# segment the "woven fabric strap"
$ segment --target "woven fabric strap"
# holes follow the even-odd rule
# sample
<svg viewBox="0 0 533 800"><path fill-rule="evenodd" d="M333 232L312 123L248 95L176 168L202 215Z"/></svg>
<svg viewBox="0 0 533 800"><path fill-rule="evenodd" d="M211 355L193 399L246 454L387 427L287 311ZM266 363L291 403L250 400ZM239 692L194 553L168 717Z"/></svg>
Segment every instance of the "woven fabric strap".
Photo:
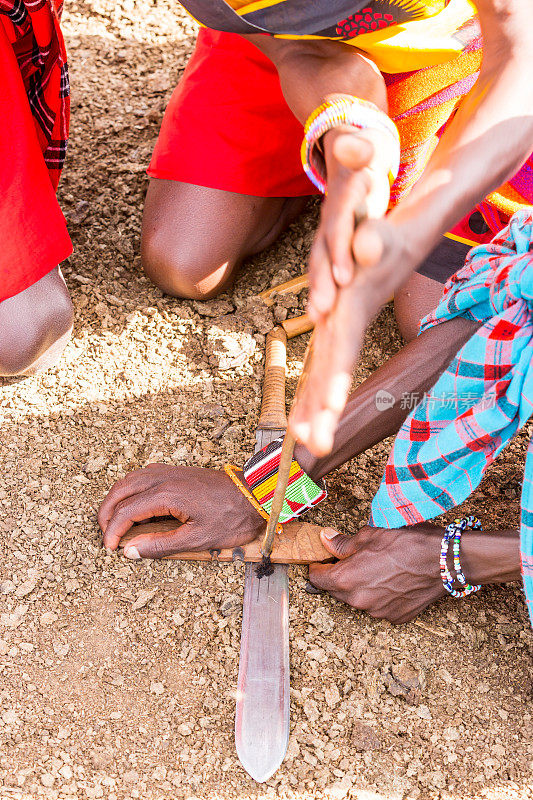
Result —
<svg viewBox="0 0 533 800"><path fill-rule="evenodd" d="M256 499L265 511L270 514L274 491L276 484L283 439L280 437L267 445L252 456L245 464L243 468L244 477L247 485ZM320 487L305 473L296 460L292 460L288 484L279 522L283 524L294 519L326 498L327 493L324 481Z"/></svg>

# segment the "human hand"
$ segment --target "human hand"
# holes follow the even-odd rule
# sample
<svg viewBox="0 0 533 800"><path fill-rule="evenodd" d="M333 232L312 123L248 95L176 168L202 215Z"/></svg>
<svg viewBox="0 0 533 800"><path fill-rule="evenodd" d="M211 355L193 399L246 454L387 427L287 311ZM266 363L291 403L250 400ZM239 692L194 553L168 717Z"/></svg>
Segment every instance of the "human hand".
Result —
<svg viewBox="0 0 533 800"><path fill-rule="evenodd" d="M426 523L411 527L391 530L365 527L354 536L341 535L332 529L325 529L321 534L322 543L339 561L334 564L314 564L309 567L309 579L313 585L330 593L334 598L355 608L367 611L372 617L385 619L396 624L412 620L429 605L446 594L440 577L439 560L442 530Z"/></svg>
<svg viewBox="0 0 533 800"><path fill-rule="evenodd" d="M356 266L352 242L354 231L363 217L379 219L386 213L390 196L389 173L393 162L391 136L380 130L366 129L361 131L343 127L331 130L324 137L324 152L327 175L327 194L321 209L321 218L309 259L309 277L310 287L308 311L315 323L334 307L339 288L349 285L354 276Z"/></svg>
<svg viewBox="0 0 533 800"><path fill-rule="evenodd" d="M347 399L353 371L368 324L416 266L420 257L406 226L396 224L391 215L384 219L368 220L361 224L353 236L353 248L357 255L357 267L354 278L349 285L339 289L333 310L319 319L315 326L313 353L306 382L298 394L298 400L289 417L289 428L297 440L317 457L323 457L331 452L336 428Z"/></svg>
<svg viewBox="0 0 533 800"><path fill-rule="evenodd" d="M157 517L168 516L175 517L179 523L174 530L158 533L148 533L130 539L125 546L124 555L129 558L159 558L183 551L231 548L253 541L264 528L265 522L225 473L219 470L169 465L157 463L132 472L115 483L99 508L98 521L104 535L104 546L112 551L118 547L121 539L134 523Z"/></svg>

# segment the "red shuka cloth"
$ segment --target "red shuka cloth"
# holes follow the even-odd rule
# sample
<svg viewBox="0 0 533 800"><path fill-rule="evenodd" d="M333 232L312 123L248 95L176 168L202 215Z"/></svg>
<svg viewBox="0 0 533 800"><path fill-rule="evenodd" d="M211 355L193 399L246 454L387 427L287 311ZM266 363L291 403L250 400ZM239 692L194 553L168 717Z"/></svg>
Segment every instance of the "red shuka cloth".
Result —
<svg viewBox="0 0 533 800"><path fill-rule="evenodd" d="M55 194L65 156L68 133L69 107L69 91L65 49L59 25L60 7L52 0L0 0L0 166L0 302L23 291L53 269L72 252L72 245Z"/></svg>

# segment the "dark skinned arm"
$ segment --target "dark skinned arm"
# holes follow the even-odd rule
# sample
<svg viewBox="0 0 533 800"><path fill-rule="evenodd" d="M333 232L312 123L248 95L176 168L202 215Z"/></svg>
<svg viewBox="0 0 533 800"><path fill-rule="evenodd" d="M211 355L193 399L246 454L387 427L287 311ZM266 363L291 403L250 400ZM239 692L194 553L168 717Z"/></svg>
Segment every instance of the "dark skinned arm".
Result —
<svg viewBox="0 0 533 800"><path fill-rule="evenodd" d="M271 60L277 69L284 98L292 112L303 125L311 112L329 96L338 94L357 95L373 102L387 112L387 95L384 79L374 63L360 51L353 47L337 41L321 40L288 40L258 35L242 36L256 46L265 56Z"/></svg>
<svg viewBox="0 0 533 800"><path fill-rule="evenodd" d="M531 53L533 49L533 6L529 0L478 0L477 5L484 38L484 58L479 78L442 137L422 176L407 198L385 218L368 219L353 235L351 263L344 259L336 279L322 242L317 238L310 257L310 310L316 322L315 357L302 401L290 422L294 435L319 457L331 450L335 430L347 397L353 367L358 355L367 325L387 299L399 288L435 245L441 235L479 201L513 175L531 152L533 137L533 82L531 78ZM333 143L334 158L344 168L358 170L360 161L359 145L353 136L340 135ZM325 215L329 196L324 205Z"/></svg>
<svg viewBox="0 0 533 800"><path fill-rule="evenodd" d="M157 558L185 550L233 547L252 540L264 530L264 521L223 472L216 470L155 464L131 473L115 483L99 510L98 520L103 531L105 546L114 550L133 523L157 516L174 516L180 524L174 531L141 535L129 541L124 552L128 558ZM333 565L315 565L310 568L310 580L342 601L394 622L407 621L444 594L438 564L442 531L427 523L423 525L393 531L366 527L354 536L345 536L329 528L321 532L323 543L339 561ZM459 349L478 327L476 323L458 318L428 330L400 351L356 389L349 400L336 435L333 453L325 459L317 459L300 445L296 453L298 460L317 480L331 470L398 430L409 410L400 408L403 393L422 393L431 387ZM473 533L464 536L461 551L465 575L474 582L501 582L518 579L520 572L518 536L512 531ZM398 399L389 410L378 412L375 405L376 392L385 389Z"/></svg>
<svg viewBox="0 0 533 800"><path fill-rule="evenodd" d="M318 458L303 445L297 444L295 448L295 458L315 482L357 455L397 432L412 409L405 404L402 409L402 396L411 394L420 397L432 387L460 349L479 327L478 323L459 317L448 322L429 328L422 335L405 346L367 378L349 397L336 431L332 450L328 455ZM395 398L395 403L385 410L379 412L376 407L376 393L384 390L388 392Z"/></svg>

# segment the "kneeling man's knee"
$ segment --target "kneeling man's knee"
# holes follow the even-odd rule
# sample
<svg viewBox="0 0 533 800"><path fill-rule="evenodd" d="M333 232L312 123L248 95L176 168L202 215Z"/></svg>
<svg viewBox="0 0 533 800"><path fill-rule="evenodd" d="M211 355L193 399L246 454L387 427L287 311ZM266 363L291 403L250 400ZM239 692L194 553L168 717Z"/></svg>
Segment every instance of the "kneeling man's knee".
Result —
<svg viewBox="0 0 533 800"><path fill-rule="evenodd" d="M53 271L31 287L0 304L0 376L12 376L36 373L53 366L57 361L70 338L73 324L74 310L67 288L58 270Z"/></svg>
<svg viewBox="0 0 533 800"><path fill-rule="evenodd" d="M144 271L148 278L166 294L186 299L206 300L214 297L223 290L235 266L234 260L231 264L228 259L208 252L202 251L202 243L180 243L174 240L169 247L168 237L156 231L143 232L141 243L141 254Z"/></svg>

